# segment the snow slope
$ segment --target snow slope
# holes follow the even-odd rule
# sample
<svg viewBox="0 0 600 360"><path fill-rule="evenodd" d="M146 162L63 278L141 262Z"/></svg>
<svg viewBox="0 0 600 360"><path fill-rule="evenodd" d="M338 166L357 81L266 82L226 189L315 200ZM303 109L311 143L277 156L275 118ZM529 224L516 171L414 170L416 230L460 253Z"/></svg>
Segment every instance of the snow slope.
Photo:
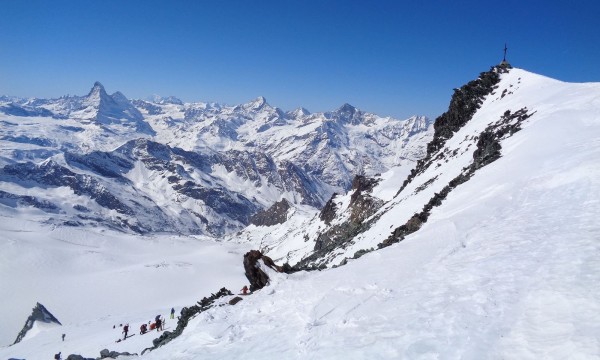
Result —
<svg viewBox="0 0 600 360"><path fill-rule="evenodd" d="M445 149L469 148L463 138L479 134L509 109L513 111L526 106L534 114L522 124L522 130L502 141L501 158L478 170L470 180L458 186L433 211L421 228L398 243L367 254L340 267L317 272L301 272L286 276L268 270L272 283L233 306L216 307L194 318L180 337L143 357L149 359L256 359L275 358L298 359L599 359L600 349L600 231L596 216L600 211L600 84L569 84L515 69L504 75L495 94L488 96L475 116L446 143ZM236 246L166 238L146 238L94 233L67 234L72 256L62 255L66 240L45 228L33 226L30 233L22 233L23 224L14 223L14 228L2 221L3 232L14 240L4 240L1 265L1 288L16 291L24 281L41 290L37 299L65 324L65 328L48 329L12 347L0 348L0 358L46 359L58 350L96 358L102 348L139 353L152 342L148 336L137 335L121 343L113 343L119 334L111 326L123 320L137 325L174 304L190 305L202 295L187 285L174 281L170 270L181 276L188 270L190 282L198 272L175 267L146 268L144 264L187 262L194 264L198 258L191 245L200 245L197 252L212 248L208 266L221 266L235 256L239 272L243 250L234 255L226 252ZM471 154L451 156L438 167L439 182L413 194L433 174L421 173L396 197L389 190L402 182L389 178L372 191L388 201L383 215L356 245L361 248L380 242L423 206L415 196L428 191L437 192L473 158ZM171 291L153 291L153 296L134 308L129 301L111 299L110 286L137 292L150 270L172 286ZM224 286L237 291L245 281L229 267L221 267L222 281L210 292ZM90 314L80 321L83 310L61 303L87 293L79 288L87 283L87 290L96 292L80 303ZM101 264L113 256L130 265L117 265L118 275ZM89 250L100 251L102 262L83 261ZM43 271L16 269L17 266L41 262ZM56 287L41 285L51 281L61 281L60 301ZM54 293L52 304L38 297ZM63 346L58 338L66 330L68 339ZM71 274L68 278L59 265L62 261ZM90 278L113 284L88 284ZM117 236L117 241L101 241L107 236ZM77 320L64 319L72 313L79 314ZM23 320L35 300L23 310Z"/></svg>
<svg viewBox="0 0 600 360"><path fill-rule="evenodd" d="M0 207L0 249L0 287L7 296L0 297L3 321L0 330L0 344L5 345L13 342L35 304L39 301L53 313L64 326L56 329L55 333L67 333L67 339L76 339L77 330L71 330L98 323L111 330L113 325L133 321L140 317L151 319L158 313L165 315L174 306L179 309L183 306L191 304L224 286L240 289L246 281L241 258L246 248L216 242L211 238L195 238L161 235L135 236L99 229L62 227L56 228L40 225L36 218L39 214L32 212L21 218ZM85 330L93 333L102 327L98 326ZM97 345L90 342L93 349Z"/></svg>
<svg viewBox="0 0 600 360"><path fill-rule="evenodd" d="M600 227L596 219L600 207L600 84L566 84L517 69L504 76L496 93L487 99L469 124L452 138L459 140L482 129L508 108L523 107L537 111L519 132L502 144L502 157L481 170L469 181L456 188L433 213L423 228L396 245L364 256L339 269L275 277L274 286L262 290L248 301L234 307L220 308L197 320L194 326L171 346L158 350L148 358L254 358L282 356L286 358L392 358L491 359L508 358L529 359L552 358L594 359L600 355ZM390 223L397 224L413 212L403 212L399 202L398 209L380 220L364 238L388 235ZM513 88L512 94L500 99L503 88Z"/></svg>

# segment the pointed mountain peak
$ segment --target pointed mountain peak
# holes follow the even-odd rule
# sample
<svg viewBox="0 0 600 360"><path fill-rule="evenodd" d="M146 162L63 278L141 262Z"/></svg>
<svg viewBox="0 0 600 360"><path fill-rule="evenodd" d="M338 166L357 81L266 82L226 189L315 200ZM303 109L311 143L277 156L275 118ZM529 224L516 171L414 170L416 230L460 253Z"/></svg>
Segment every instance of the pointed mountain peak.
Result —
<svg viewBox="0 0 600 360"><path fill-rule="evenodd" d="M104 97L108 96L103 85L98 81L96 81L93 86L88 95L88 98L92 97L96 98L97 97Z"/></svg>
<svg viewBox="0 0 600 360"><path fill-rule="evenodd" d="M43 305L38 302L33 309L31 314L26 321L25 325L18 335L14 343L15 344L21 341L26 336L27 332L33 328L35 322L41 322L45 323L50 324L62 325L59 320L50 313Z"/></svg>
<svg viewBox="0 0 600 360"><path fill-rule="evenodd" d="M334 116L336 116L341 123L346 123L354 125L361 123L364 119L364 115L360 110L353 106L347 103L345 103L339 108L334 112Z"/></svg>
<svg viewBox="0 0 600 360"><path fill-rule="evenodd" d="M303 107L300 107L290 112L290 115L293 117L300 117L312 114L310 112L310 111Z"/></svg>
<svg viewBox="0 0 600 360"><path fill-rule="evenodd" d="M342 113L354 113L357 109L353 106L347 103L344 103L341 107L337 109L337 112Z"/></svg>
<svg viewBox="0 0 600 360"><path fill-rule="evenodd" d="M260 96L255 99L243 105L244 108L250 110L254 110L256 111L261 109L266 106L269 106L266 99L262 96Z"/></svg>

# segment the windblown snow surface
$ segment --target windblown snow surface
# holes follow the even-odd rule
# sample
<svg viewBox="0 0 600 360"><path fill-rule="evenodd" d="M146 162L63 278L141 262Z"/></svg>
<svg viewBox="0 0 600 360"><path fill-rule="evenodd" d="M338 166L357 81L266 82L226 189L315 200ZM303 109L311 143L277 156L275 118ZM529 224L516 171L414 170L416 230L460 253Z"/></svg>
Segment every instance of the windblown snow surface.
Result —
<svg viewBox="0 0 600 360"><path fill-rule="evenodd" d="M498 91L487 97L473 119L448 142L457 142L497 120L508 109L528 108L533 115L522 124L523 129L502 142L502 157L453 190L439 207L435 207L424 226L401 242L333 269L285 275L269 271L272 283L233 306L216 307L195 317L178 339L141 357L148 359L582 359L600 359L600 226L596 218L600 212L600 83L569 84L515 69L503 75ZM37 300L44 304L65 326L45 329L18 344L0 349L0 358L47 359L59 351L97 358L101 349L140 353L158 335L136 335L119 344L119 323L129 322L133 331L159 313L166 315L172 305L179 309L224 286L236 292L243 284L242 254L248 249L237 245L187 238L134 237L85 229L74 233L33 225L2 210L0 279L3 341L20 330L14 319L24 321ZM382 241L420 207L395 197L385 205L391 207L363 237L362 249ZM452 159L444 173L458 173L466 161ZM388 189L378 188L375 193L390 193ZM500 97L500 92L506 88L510 94ZM68 334L64 343L60 341L61 333ZM167 321L167 328L174 328L174 321Z"/></svg>

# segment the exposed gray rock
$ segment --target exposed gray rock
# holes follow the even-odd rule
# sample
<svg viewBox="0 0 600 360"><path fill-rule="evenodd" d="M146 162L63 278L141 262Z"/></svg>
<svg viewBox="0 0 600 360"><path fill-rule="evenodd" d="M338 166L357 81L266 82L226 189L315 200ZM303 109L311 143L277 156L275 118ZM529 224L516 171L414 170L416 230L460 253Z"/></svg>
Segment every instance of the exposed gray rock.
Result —
<svg viewBox="0 0 600 360"><path fill-rule="evenodd" d="M28 318L24 326L18 335L14 343L13 344L19 343L25 336L29 330L31 330L33 326L36 321L46 323L54 323L60 325L62 325L59 320L50 313L43 305L38 302L34 308L33 307L32 313Z"/></svg>
<svg viewBox="0 0 600 360"><path fill-rule="evenodd" d="M262 210L253 215L250 219L250 223L259 226L271 226L284 223L287 219L287 215L288 211L291 207L290 203L286 199L282 199L274 204L266 210Z"/></svg>
<svg viewBox="0 0 600 360"><path fill-rule="evenodd" d="M243 298L238 296L235 297L229 301L229 305L234 305L243 300Z"/></svg>
<svg viewBox="0 0 600 360"><path fill-rule="evenodd" d="M369 228L370 225L365 221L378 210L383 203L383 201L369 195L373 188L378 182L374 179L358 175L352 180L352 192L348 210L350 213L349 219L341 224L337 224L331 227L319 234L315 243L314 252L294 266L296 268L302 268L319 260L336 248L345 246L350 241L357 235ZM331 209L321 212L321 219L332 219L336 216L335 211L335 205L332 198L326 207Z"/></svg>
<svg viewBox="0 0 600 360"><path fill-rule="evenodd" d="M335 202L335 198L336 198L338 194L334 193L331 198L330 198L322 209L319 215L319 218L323 221L328 225L329 225L334 218L335 218L337 210L337 206Z"/></svg>
<svg viewBox="0 0 600 360"><path fill-rule="evenodd" d="M84 357L81 355L75 354L71 354L67 356L65 360L95 360L97 359Z"/></svg>
<svg viewBox="0 0 600 360"><path fill-rule="evenodd" d="M439 206L451 191L459 185L468 181L475 173L479 169L495 161L501 157L501 146L500 141L509 137L521 129L521 123L533 115L528 113L527 108L522 108L513 114L510 110L507 110L498 121L490 125L480 134L476 145L476 149L473 153L473 160L471 164L463 169L463 172L448 183L439 193L435 193L420 213L416 214L403 225L396 228L388 238L378 245L378 248L383 248L403 240L405 236L418 230L427 220L433 207Z"/></svg>
<svg viewBox="0 0 600 360"><path fill-rule="evenodd" d="M272 259L257 250L252 250L244 255L244 260L243 260L246 278L250 281L250 291L254 291L262 288L269 284L269 276L263 271L262 271L258 265L258 261L262 259L264 264L276 271L281 272L286 272L287 267L283 267L276 265Z"/></svg>
<svg viewBox="0 0 600 360"><path fill-rule="evenodd" d="M109 351L108 349L104 349L100 351L100 359L112 358L114 359L118 357L119 356L135 356L139 355L137 353L121 352L113 351Z"/></svg>
<svg viewBox="0 0 600 360"><path fill-rule="evenodd" d="M182 308L182 309L178 318L176 330L172 331L164 331L161 336L153 340L153 347L147 348L142 351L141 356L148 351L151 351L166 344L177 337L181 334L191 318L204 311L211 308L216 300L221 297L233 295L231 291L225 288L221 288L217 293L213 294L209 297L205 297L195 305Z"/></svg>

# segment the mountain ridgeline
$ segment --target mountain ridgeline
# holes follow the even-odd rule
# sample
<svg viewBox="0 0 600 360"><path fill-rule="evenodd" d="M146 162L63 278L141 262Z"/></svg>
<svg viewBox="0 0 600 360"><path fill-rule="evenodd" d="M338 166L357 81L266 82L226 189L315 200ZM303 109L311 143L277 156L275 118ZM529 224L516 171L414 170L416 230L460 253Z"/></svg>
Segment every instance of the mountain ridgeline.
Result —
<svg viewBox="0 0 600 360"><path fill-rule="evenodd" d="M510 103L499 117L473 119L486 101L490 103L506 101L521 82L520 78L514 83L501 84L504 75L509 74L512 68L507 62L480 74L478 78L455 90L447 111L435 120L433 136L426 146L426 152L408 173L404 181L398 184L393 196L382 196L383 189L390 188L389 176L356 176L349 193L333 194L318 215L297 222L282 238L278 229L253 235L251 228L243 237L253 242L253 236L260 236L260 247L276 260L287 261L294 265L296 269L307 269L344 264L350 259L355 259L371 251L389 246L402 240L408 235L419 230L428 219L435 207L439 206L453 189L471 179L478 170L501 157L502 142L521 129L521 124L536 112L525 107L512 109ZM503 93L498 95L500 86Z"/></svg>
<svg viewBox="0 0 600 360"><path fill-rule="evenodd" d="M236 232L251 223L269 225L285 221L287 209L300 206L320 210L333 193L343 193L351 189L353 177L358 174L371 176L397 166L409 166L424 156L433 131L432 123L422 115L402 120L366 113L347 104L332 112L312 113L302 108L288 112L272 106L262 96L246 104L230 106L213 103L185 103L174 97L155 97L150 100L128 100L120 91L110 95L98 81L86 96L67 96L56 99L24 99L0 96L0 204L21 211L34 210L41 222L61 226L108 227L116 230L143 234L159 232L221 236ZM274 218L266 211L270 208L279 211Z"/></svg>

